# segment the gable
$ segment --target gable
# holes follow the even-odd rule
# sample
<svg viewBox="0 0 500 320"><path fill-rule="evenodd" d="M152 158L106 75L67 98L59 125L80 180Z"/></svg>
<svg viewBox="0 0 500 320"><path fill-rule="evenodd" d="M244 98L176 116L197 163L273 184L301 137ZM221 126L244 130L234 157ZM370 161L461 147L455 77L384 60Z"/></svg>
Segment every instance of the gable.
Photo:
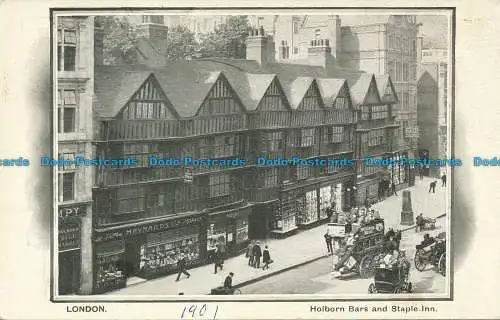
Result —
<svg viewBox="0 0 500 320"><path fill-rule="evenodd" d="M245 112L243 105L233 89L225 77L221 73L210 90L199 109L197 115L203 116L212 115L236 114Z"/></svg>
<svg viewBox="0 0 500 320"><path fill-rule="evenodd" d="M162 91L159 85L152 75L150 76L131 97L120 113L121 118L130 120L137 119L176 119L176 115L175 110L173 110L170 103Z"/></svg>
<svg viewBox="0 0 500 320"><path fill-rule="evenodd" d="M378 104L380 103L380 99L377 87L375 82L373 78L372 77L372 81L371 81L367 92L364 99L364 104Z"/></svg>
<svg viewBox="0 0 500 320"><path fill-rule="evenodd" d="M343 109L352 108L352 103L347 83L345 82L340 89L337 95L337 96L333 102L333 106L331 107L338 109Z"/></svg>
<svg viewBox="0 0 500 320"><path fill-rule="evenodd" d="M387 82L387 84L384 91L383 100L386 101L397 103L398 101L397 95L392 84L391 80L389 79Z"/></svg>
<svg viewBox="0 0 500 320"><path fill-rule="evenodd" d="M276 76L264 94L263 98L259 104L257 110L262 111L288 111L288 104L285 98L285 94Z"/></svg>
<svg viewBox="0 0 500 320"><path fill-rule="evenodd" d="M297 109L300 110L319 110L323 104L321 97L320 91L317 84L316 80L315 80L313 81L312 81L303 98Z"/></svg>

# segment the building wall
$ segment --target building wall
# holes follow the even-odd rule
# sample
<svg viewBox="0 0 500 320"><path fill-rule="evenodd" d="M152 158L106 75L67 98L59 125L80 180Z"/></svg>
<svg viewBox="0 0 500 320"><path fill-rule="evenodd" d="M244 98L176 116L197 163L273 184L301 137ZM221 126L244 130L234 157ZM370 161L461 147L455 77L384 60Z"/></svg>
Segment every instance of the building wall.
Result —
<svg viewBox="0 0 500 320"><path fill-rule="evenodd" d="M89 159L93 157L92 146L93 132L92 109L94 62L94 20L90 17L61 17L57 22L57 29L62 31L61 35L64 40L62 46L65 50L57 54L57 59L71 60L69 56L63 54L69 46L76 48L74 57L75 67L61 66L63 70L57 71L57 88L61 94L56 93L56 105L61 104L62 113L56 112L58 119L58 155L71 154L75 157L79 156ZM79 288L73 288L74 292L84 293L90 293L92 289L92 250L90 241L92 214L91 206L93 179L93 169L88 166L76 166L72 167L60 167L58 177L59 194L58 199L59 212L71 212L71 217L60 217L59 233L65 233L65 223L77 222L79 226L79 250L74 250L81 262ZM74 175L73 185L62 177L70 175ZM68 191L66 200L63 196L64 190L71 187L73 195ZM75 32L76 43L70 40L72 32ZM75 117L70 117L69 109L75 110ZM60 265L60 271L68 267ZM77 207L79 214L74 213ZM73 127L69 124L73 122Z"/></svg>

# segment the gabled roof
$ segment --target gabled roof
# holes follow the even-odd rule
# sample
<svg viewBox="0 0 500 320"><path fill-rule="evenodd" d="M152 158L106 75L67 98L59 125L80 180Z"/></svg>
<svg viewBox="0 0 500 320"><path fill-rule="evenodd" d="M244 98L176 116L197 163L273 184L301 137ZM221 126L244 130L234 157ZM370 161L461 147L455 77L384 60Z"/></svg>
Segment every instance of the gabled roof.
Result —
<svg viewBox="0 0 500 320"><path fill-rule="evenodd" d="M151 74L151 71L145 70L126 70L122 67L104 67L97 70L95 77L95 89L96 101L94 110L98 116L105 118L116 116L128 101L148 78Z"/></svg>
<svg viewBox="0 0 500 320"><path fill-rule="evenodd" d="M311 86L315 78L309 77L298 77L292 82L284 82L286 83L280 81L282 85L289 102L292 109L297 109L299 105L302 101L306 93Z"/></svg>
<svg viewBox="0 0 500 320"><path fill-rule="evenodd" d="M248 102L243 101L247 109L251 111L256 110L260 102L274 79L275 79L276 75L272 74L246 74L248 81L248 86L250 89L250 98ZM243 100L245 99L242 96L241 98Z"/></svg>
<svg viewBox="0 0 500 320"><path fill-rule="evenodd" d="M375 75L375 79L376 81L379 94L380 97L383 102L392 103L398 103L398 98L391 80L389 75ZM385 93L388 87L389 87L391 91L392 99L387 100L387 97Z"/></svg>
<svg viewBox="0 0 500 320"><path fill-rule="evenodd" d="M96 113L102 117L115 117L127 102L146 80L151 75L157 80L161 88L176 111L182 117L190 117L195 115L213 85L217 80L221 73L220 71L201 71L196 68L190 67L185 67L190 64L180 63L182 64L173 64L166 67L160 67L154 68L142 66L119 66L121 67L107 66L99 67L96 71L95 91L96 95Z"/></svg>
<svg viewBox="0 0 500 320"><path fill-rule="evenodd" d="M339 94L342 88L346 84L347 80L343 79L323 78L321 79L317 79L318 88L319 88L325 107L331 107Z"/></svg>
<svg viewBox="0 0 500 320"><path fill-rule="evenodd" d="M357 106L364 103L370 89L370 87L374 82L374 78L373 74L364 73L362 74L355 74L347 76L346 78L349 84L353 105Z"/></svg>

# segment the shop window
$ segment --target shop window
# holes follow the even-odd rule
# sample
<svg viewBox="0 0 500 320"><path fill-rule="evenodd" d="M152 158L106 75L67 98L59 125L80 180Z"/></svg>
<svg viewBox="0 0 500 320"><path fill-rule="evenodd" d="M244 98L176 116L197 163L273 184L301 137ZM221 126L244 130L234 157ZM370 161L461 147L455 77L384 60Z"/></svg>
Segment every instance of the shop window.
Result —
<svg viewBox="0 0 500 320"><path fill-rule="evenodd" d="M77 35L76 30L64 29L58 29L58 66L58 71L75 71L76 63L76 55L77 39Z"/></svg>
<svg viewBox="0 0 500 320"><path fill-rule="evenodd" d="M341 126L331 126L333 127L328 127L329 142L332 143L339 143L343 142L344 132L344 128Z"/></svg>
<svg viewBox="0 0 500 320"><path fill-rule="evenodd" d="M230 176L227 172L223 174L213 175L209 177L209 195L211 198L216 197L228 195L230 194Z"/></svg>
<svg viewBox="0 0 500 320"><path fill-rule="evenodd" d="M387 105L384 105L380 106L373 106L372 109L372 119L386 119L388 116L388 110Z"/></svg>
<svg viewBox="0 0 500 320"><path fill-rule="evenodd" d="M195 226L191 226L172 230L166 232L152 233L147 235L147 240L145 244L140 247L140 271L144 274L158 274L167 272L176 269L181 254L185 255L187 264L190 265L199 259L199 245L198 228Z"/></svg>
<svg viewBox="0 0 500 320"><path fill-rule="evenodd" d="M237 219L236 224L236 243L238 244L244 242L249 239L248 238L248 218L245 218L241 219Z"/></svg>
<svg viewBox="0 0 500 320"><path fill-rule="evenodd" d="M62 189L61 187L60 193L62 193L62 201L70 201L75 199L75 172L67 172L61 174L60 177L62 176Z"/></svg>
<svg viewBox="0 0 500 320"><path fill-rule="evenodd" d="M59 90L57 102L58 106L58 133L66 133L75 132L76 128L77 100L77 95L76 90Z"/></svg>
<svg viewBox="0 0 500 320"><path fill-rule="evenodd" d="M302 129L300 132L300 141L299 146L302 147L309 147L313 146L314 142L315 129L313 128L311 129Z"/></svg>

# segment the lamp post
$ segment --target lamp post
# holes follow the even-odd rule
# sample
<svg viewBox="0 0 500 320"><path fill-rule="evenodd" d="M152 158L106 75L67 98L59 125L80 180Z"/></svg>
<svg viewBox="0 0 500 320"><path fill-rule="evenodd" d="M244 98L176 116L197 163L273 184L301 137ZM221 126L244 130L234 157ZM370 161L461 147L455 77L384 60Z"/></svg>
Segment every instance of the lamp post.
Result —
<svg viewBox="0 0 500 320"><path fill-rule="evenodd" d="M405 225L409 226L414 224L414 220L411 201L411 192L408 190L404 190L402 193L403 197L402 198L402 204L401 221L401 225Z"/></svg>

